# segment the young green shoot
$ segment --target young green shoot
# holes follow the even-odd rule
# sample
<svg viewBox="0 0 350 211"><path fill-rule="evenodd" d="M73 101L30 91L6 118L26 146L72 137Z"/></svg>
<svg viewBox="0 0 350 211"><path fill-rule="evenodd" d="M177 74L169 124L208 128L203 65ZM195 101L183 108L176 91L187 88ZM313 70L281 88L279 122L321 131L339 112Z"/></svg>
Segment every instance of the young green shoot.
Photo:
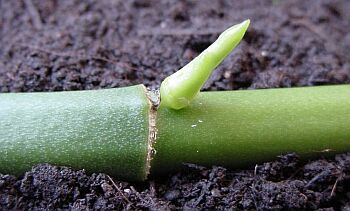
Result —
<svg viewBox="0 0 350 211"><path fill-rule="evenodd" d="M224 31L212 45L211 45L192 61L175 73L165 79L162 83L160 89L161 99L161 103L160 105L178 110L188 106L193 99L198 93L213 71L228 55L238 44L243 37L251 21L248 19L239 24L233 26Z"/></svg>

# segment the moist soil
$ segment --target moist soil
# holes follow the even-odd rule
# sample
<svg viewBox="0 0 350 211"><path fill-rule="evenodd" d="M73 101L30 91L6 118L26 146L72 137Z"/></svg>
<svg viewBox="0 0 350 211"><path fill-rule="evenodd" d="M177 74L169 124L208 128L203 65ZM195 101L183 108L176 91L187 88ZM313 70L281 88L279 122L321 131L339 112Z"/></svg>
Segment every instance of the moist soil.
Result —
<svg viewBox="0 0 350 211"><path fill-rule="evenodd" d="M236 1L223 0L179 1L164 0L136 1L58 1L20 0L10 1L0 0L0 92L22 92L84 90L127 86L142 83L151 89L157 89L164 78L186 64L210 44L226 28L247 18L251 18L251 25L241 44L221 65L206 84L204 90L226 90L308 86L331 84L350 84L350 1L330 0L309 1L297 0L281 0L262 1L258 0ZM4 174L0 174L0 210L74 209L81 210L92 209L113 210L117 209L148 210L219 210L234 209L279 210L294 209L309 210L313 209L350 210L350 153L307 161L300 161L297 155L292 153L278 157L273 161L239 170L214 166L210 168L186 164L183 170L161 178L153 177L143 183L128 183L101 173L86 174L83 170L73 170L69 168L41 164L19 177Z"/></svg>

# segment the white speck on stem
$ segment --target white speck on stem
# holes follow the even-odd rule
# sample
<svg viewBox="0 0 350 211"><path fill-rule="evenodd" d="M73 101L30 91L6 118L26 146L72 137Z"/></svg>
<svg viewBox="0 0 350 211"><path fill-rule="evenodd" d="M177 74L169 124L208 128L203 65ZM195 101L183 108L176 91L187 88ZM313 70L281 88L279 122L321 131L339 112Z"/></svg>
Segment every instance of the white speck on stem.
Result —
<svg viewBox="0 0 350 211"><path fill-rule="evenodd" d="M194 124L190 126L193 128L197 126L198 125Z"/></svg>
<svg viewBox="0 0 350 211"><path fill-rule="evenodd" d="M202 120L198 120L199 124L200 123L204 122Z"/></svg>

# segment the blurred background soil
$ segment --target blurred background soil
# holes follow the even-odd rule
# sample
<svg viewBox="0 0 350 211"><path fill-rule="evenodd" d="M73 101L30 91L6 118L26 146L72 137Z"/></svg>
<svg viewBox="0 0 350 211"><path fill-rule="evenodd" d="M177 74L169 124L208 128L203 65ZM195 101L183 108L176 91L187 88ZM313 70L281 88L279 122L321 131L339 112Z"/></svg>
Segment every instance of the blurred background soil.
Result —
<svg viewBox="0 0 350 211"><path fill-rule="evenodd" d="M215 72L205 86L205 90L257 89L263 88L309 86L331 84L350 84L350 0L324 0L314 1L292 0L248 0L244 1L180 0L119 1L17 0L12 1L0 0L0 92L23 92L85 90L126 86L143 83L151 89L157 89L164 78L187 63L213 42L224 29L247 18L251 18L251 26L240 45ZM79 171L44 164L35 167L20 178L0 173L0 206L1 210L16 209L90 209L177 210L222 210L231 208L264 210L269 209L302 209L306 210L326 208L330 210L350 210L350 153L330 158L303 162L294 153L279 157L274 161L240 170L231 170L220 167L206 168L194 165L184 166L184 170L162 178L153 178L143 183L127 183L103 174L86 174L83 170Z"/></svg>

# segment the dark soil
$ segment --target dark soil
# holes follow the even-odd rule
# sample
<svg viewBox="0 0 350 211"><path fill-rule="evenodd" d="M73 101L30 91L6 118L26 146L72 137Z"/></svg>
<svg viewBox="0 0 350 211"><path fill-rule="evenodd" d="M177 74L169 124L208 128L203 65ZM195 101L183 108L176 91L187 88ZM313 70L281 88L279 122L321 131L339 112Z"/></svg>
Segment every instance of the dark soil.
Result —
<svg viewBox="0 0 350 211"><path fill-rule="evenodd" d="M242 43L217 70L206 85L205 90L253 89L260 88L302 86L350 83L350 1L330 0L307 1L299 0L279 0L263 1L257 0L237 1L211 0L191 1L157 1L108 1L18 0L10 1L0 0L0 92L25 92L94 89L125 86L142 83L153 89L158 88L161 80L188 62L204 49L227 27L248 18L252 23ZM130 183L122 182L103 174L86 175L84 171L75 171L67 168L44 165L37 166L20 178L0 174L0 209L103 209L147 209L222 210L231 208L264 210L271 209L350 209L350 154L344 154L328 160L322 159L305 163L299 162L296 155L290 154L273 161L243 170L227 170L221 167L205 168L191 165L182 171L164 178L155 178L143 183Z"/></svg>

